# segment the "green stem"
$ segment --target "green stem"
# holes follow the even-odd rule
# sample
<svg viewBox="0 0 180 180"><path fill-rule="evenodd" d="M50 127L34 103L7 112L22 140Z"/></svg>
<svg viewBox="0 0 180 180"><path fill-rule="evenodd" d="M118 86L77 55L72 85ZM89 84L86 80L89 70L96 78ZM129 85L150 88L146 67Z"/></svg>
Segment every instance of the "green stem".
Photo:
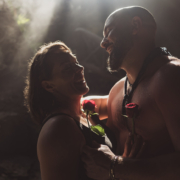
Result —
<svg viewBox="0 0 180 180"><path fill-rule="evenodd" d="M134 145L134 141L135 129L135 125L134 118L132 118L132 142Z"/></svg>
<svg viewBox="0 0 180 180"><path fill-rule="evenodd" d="M90 143L91 148L92 146L92 137L90 124L88 118L89 111L87 111L86 116L89 129Z"/></svg>

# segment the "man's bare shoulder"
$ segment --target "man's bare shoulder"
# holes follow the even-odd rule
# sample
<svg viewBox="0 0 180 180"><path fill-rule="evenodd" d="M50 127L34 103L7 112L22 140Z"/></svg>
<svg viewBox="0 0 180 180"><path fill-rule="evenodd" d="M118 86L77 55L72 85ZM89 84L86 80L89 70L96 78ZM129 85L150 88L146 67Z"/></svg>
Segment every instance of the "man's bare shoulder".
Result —
<svg viewBox="0 0 180 180"><path fill-rule="evenodd" d="M175 71L173 70L178 71L180 68L180 59L177 59L179 58L169 56L168 59L168 63L167 63L159 69L159 73L164 76L165 75L169 75L167 76L172 75L175 74L171 72Z"/></svg>
<svg viewBox="0 0 180 180"><path fill-rule="evenodd" d="M179 122L180 115L179 106L180 98L179 94L180 90L180 82L179 84L180 78L180 60L174 57L170 57L168 62L158 70L158 71L155 75L151 84L151 88L153 87L152 91L154 95L154 99L156 103L158 108L161 113L167 129L172 141L174 148L176 151L180 151L180 145L179 141L180 133L180 120Z"/></svg>
<svg viewBox="0 0 180 180"><path fill-rule="evenodd" d="M179 59L175 57L168 57L168 62L164 65L157 71L152 79L152 87L154 88L158 95L162 93L162 91L165 92L167 91L167 93L172 90L172 92L174 88L175 89L179 88L179 86L180 86L178 82L180 81L180 59Z"/></svg>
<svg viewBox="0 0 180 180"><path fill-rule="evenodd" d="M113 98L115 96L122 90L123 90L125 79L125 77L123 78L116 83L112 88L110 91L109 95L109 99Z"/></svg>
<svg viewBox="0 0 180 180"><path fill-rule="evenodd" d="M173 80L170 78L177 77L175 78L180 78L180 59L179 59L175 57L168 57L168 62L160 68L159 69L155 74L153 80L154 78L154 82L159 83L166 83L170 80Z"/></svg>

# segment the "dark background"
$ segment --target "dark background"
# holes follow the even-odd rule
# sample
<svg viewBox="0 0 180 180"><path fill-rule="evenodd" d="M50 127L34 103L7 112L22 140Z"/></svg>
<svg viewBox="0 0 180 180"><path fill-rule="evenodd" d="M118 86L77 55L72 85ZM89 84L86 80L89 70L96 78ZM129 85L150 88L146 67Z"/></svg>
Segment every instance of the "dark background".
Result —
<svg viewBox="0 0 180 180"><path fill-rule="evenodd" d="M27 63L37 50L40 45L52 41L60 40L66 43L73 51L76 54L79 61L85 68L85 76L90 89L88 95L106 95L117 80L124 76L124 72L120 72L111 74L106 70L106 60L108 56L104 50L100 48L99 44L102 38L102 32L105 20L110 13L116 9L126 6L138 5L147 8L154 16L158 25L157 38L157 46L167 47L170 52L176 57L180 57L180 53L179 49L180 43L180 0L85 0L8 0L0 0L0 180L16 179L18 180L29 179L31 180L40 179L40 177L36 155L36 145L38 134L40 129L37 125L33 123L24 105L23 91L25 86L25 81L27 73Z"/></svg>

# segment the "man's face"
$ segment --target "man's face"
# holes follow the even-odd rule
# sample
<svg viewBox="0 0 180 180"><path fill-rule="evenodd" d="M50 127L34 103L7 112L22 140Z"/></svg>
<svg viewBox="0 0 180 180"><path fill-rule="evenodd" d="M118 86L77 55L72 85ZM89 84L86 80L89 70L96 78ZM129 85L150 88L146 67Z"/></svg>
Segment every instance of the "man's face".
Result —
<svg viewBox="0 0 180 180"><path fill-rule="evenodd" d="M122 23L118 20L116 19L112 16L110 16L106 21L103 33L104 37L101 43L101 47L106 49L106 50L109 54L108 63L108 67L109 71L116 71L121 68L123 61L128 52L131 48L133 44L132 39L131 30L130 26L126 25L122 25Z"/></svg>

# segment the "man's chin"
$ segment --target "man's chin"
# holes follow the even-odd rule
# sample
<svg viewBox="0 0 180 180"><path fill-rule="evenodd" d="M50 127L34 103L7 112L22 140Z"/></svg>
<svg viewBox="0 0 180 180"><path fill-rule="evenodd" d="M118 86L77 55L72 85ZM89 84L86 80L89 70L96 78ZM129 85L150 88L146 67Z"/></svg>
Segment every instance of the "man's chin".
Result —
<svg viewBox="0 0 180 180"><path fill-rule="evenodd" d="M118 60L115 59L111 59L109 55L109 57L107 61L107 68L109 72L117 72L119 70L120 66Z"/></svg>

